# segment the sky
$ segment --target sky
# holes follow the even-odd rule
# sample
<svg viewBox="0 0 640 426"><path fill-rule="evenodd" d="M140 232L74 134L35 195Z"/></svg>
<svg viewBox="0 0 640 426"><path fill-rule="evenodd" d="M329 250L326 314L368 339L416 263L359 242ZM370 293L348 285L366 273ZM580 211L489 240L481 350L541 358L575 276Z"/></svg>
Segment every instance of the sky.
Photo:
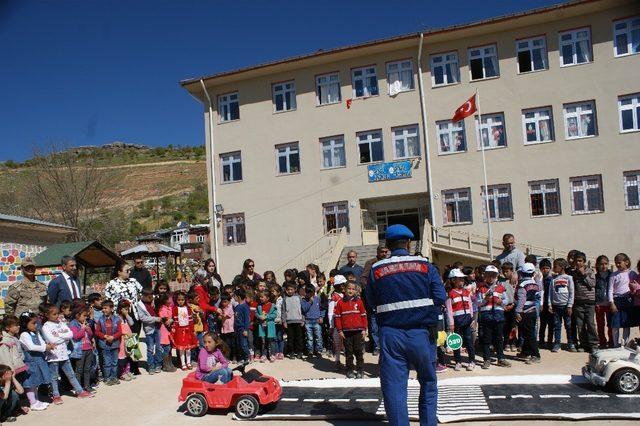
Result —
<svg viewBox="0 0 640 426"><path fill-rule="evenodd" d="M178 145L200 145L204 143L203 107L178 85L181 80L325 49L473 21L559 3L559 0L445 0L402 1L354 0L292 1L270 0L199 1L191 0L0 0L0 161L21 161L31 157L35 150L53 143L59 146L99 145L117 141L155 146Z"/></svg>

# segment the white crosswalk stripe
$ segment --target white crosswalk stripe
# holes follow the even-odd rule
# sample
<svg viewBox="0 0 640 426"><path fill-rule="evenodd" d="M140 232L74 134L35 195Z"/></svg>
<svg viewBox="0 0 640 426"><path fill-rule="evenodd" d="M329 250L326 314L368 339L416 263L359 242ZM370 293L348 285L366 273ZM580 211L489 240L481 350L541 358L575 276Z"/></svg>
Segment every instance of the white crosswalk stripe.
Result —
<svg viewBox="0 0 640 426"><path fill-rule="evenodd" d="M463 385L461 386L442 386L438 388L438 413L444 415L449 415L457 413L461 411L472 414L491 414L481 387L476 385ZM410 387L408 390L408 399L407 404L410 417L416 418L419 416L418 403L420 389L416 387ZM376 414L381 415L385 415L384 404L382 400Z"/></svg>

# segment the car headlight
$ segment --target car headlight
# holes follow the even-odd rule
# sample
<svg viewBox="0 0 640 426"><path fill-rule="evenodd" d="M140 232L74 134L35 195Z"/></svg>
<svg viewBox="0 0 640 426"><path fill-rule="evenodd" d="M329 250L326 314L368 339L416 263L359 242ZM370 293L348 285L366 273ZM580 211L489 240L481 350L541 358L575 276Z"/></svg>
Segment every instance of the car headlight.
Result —
<svg viewBox="0 0 640 426"><path fill-rule="evenodd" d="M603 371L604 369L610 361L605 359L606 360L602 360L599 362L598 363L596 367L596 371L599 372Z"/></svg>

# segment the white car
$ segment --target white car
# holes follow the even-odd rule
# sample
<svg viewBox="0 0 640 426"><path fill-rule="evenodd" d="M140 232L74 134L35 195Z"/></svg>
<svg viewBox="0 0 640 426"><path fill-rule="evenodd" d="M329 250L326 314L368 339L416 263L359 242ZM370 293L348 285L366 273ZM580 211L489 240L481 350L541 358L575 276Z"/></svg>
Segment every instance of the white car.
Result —
<svg viewBox="0 0 640 426"><path fill-rule="evenodd" d="M633 393L640 389L640 339L633 339L625 347L610 349L599 350L590 355L588 364L582 368L583 376L591 383L597 386L609 386L618 393L627 394Z"/></svg>

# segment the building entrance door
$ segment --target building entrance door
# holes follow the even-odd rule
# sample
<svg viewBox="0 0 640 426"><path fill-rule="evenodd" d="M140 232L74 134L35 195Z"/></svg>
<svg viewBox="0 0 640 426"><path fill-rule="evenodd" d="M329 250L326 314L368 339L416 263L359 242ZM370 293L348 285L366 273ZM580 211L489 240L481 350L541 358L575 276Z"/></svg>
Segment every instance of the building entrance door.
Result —
<svg viewBox="0 0 640 426"><path fill-rule="evenodd" d="M379 238L380 240L384 240L384 234L388 226L396 224L401 224L407 226L414 234L416 240L421 238L420 226L421 222L421 211L417 208L410 208L408 209L385 211L379 211L376 213L378 226Z"/></svg>
<svg viewBox="0 0 640 426"><path fill-rule="evenodd" d="M415 214L392 216L388 217L387 222L389 226L396 224L400 224L404 225L412 231L416 239L420 239L420 231L419 218L417 213Z"/></svg>

